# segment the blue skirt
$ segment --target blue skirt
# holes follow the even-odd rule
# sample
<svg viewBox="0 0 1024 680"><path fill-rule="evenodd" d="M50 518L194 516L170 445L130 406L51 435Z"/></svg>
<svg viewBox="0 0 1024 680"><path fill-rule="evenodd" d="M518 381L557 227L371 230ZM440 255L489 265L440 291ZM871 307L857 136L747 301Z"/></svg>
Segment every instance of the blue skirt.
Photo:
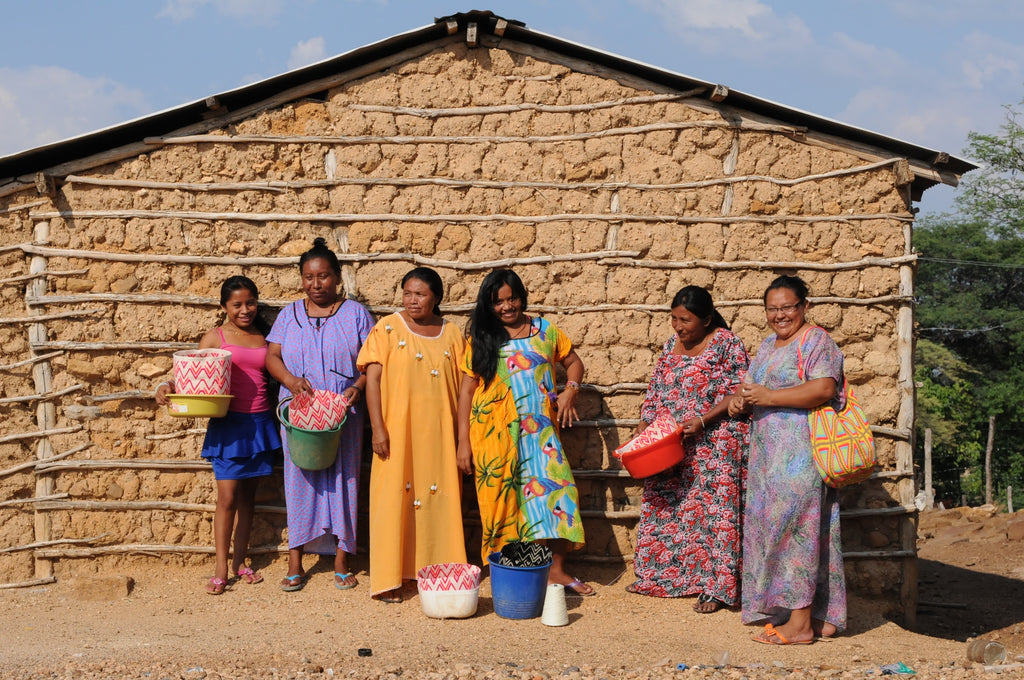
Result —
<svg viewBox="0 0 1024 680"><path fill-rule="evenodd" d="M202 457L211 461L216 480L236 480L271 475L274 457L281 451L281 442L276 420L272 411L253 413L229 412L223 418L210 418L202 449Z"/></svg>

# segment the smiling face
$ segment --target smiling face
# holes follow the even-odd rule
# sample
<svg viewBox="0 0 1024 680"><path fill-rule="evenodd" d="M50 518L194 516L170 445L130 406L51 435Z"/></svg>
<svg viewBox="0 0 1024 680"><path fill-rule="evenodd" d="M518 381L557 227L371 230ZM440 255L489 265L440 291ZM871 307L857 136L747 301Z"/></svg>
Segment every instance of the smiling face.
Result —
<svg viewBox="0 0 1024 680"><path fill-rule="evenodd" d="M417 278L411 278L403 285L402 302L405 311L411 319L422 324L429 321L434 317L434 308L438 301L427 283Z"/></svg>
<svg viewBox="0 0 1024 680"><path fill-rule="evenodd" d="M789 288L780 287L770 290L767 294L765 300L766 319L770 327L776 334L778 340L782 341L787 340L797 333L804 324L807 307L806 301L801 302L796 294Z"/></svg>
<svg viewBox="0 0 1024 680"><path fill-rule="evenodd" d="M327 307L333 304L337 299L337 290L339 283L339 278L327 260L322 258L313 258L308 260L303 264L301 272L303 290L311 301L318 306Z"/></svg>
<svg viewBox="0 0 1024 680"><path fill-rule="evenodd" d="M256 318L258 302L257 298L248 288L240 288L231 292L230 296L222 307L226 314L227 320L239 329L246 329L252 326Z"/></svg>
<svg viewBox="0 0 1024 680"><path fill-rule="evenodd" d="M702 319L682 305L671 309L671 325L679 340L685 348L689 348L700 344L707 335L711 319Z"/></svg>
<svg viewBox="0 0 1024 680"><path fill-rule="evenodd" d="M523 304L521 299L515 297L511 288L507 283L498 289L496 298L493 302L492 308L495 315L504 326L508 327L518 325L521 321Z"/></svg>

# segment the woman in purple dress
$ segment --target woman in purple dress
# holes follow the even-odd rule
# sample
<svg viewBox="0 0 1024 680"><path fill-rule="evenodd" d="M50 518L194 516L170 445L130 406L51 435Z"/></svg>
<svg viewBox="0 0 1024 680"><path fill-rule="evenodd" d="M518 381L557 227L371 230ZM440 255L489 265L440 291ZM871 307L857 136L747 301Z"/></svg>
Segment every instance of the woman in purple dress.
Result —
<svg viewBox="0 0 1024 680"><path fill-rule="evenodd" d="M742 616L743 623L767 622L764 630L752 639L765 644L810 644L817 636L831 636L846 626L846 595L841 546L837 490L825 486L812 460L808 411L830 401L837 410L843 406L843 354L825 331L806 322L808 286L798 277L780 276L769 285L764 297L767 322L774 333L764 340L750 366L748 376L729 405L729 413L752 412L752 419L743 543Z"/></svg>
<svg viewBox="0 0 1024 680"><path fill-rule="evenodd" d="M334 555L335 585L340 589L354 588L358 583L348 564L348 554L355 553L357 500L364 420L361 401L366 379L356 368L356 358L375 321L362 305L339 294L340 263L323 238L317 238L312 248L301 256L299 264L305 297L285 307L278 316L268 337L267 371L281 384L280 399L317 389L342 394L356 409L343 427L336 461L326 469L314 471L300 469L289 459L286 433L282 431L284 447L284 473L288 526L289 558L288 573L281 583L282 591L301 590L307 579L302 563L303 552Z"/></svg>
<svg viewBox="0 0 1024 680"><path fill-rule="evenodd" d="M666 341L653 373L641 411L640 432L660 417L668 416L682 425L686 456L681 464L645 479L634 564L636 581L626 588L630 592L660 597L699 596L693 610L707 614L738 602L744 462L748 425L746 418L732 419L727 414L728 400L747 368L748 357L741 340L729 330L706 289L689 285L678 292L671 303L671 323L675 334Z"/></svg>

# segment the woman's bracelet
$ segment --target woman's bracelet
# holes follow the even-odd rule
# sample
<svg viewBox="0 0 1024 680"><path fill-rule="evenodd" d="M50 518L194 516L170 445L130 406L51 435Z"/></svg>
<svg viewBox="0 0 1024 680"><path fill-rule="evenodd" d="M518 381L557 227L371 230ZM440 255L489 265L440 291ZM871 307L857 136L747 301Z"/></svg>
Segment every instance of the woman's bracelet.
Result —
<svg viewBox="0 0 1024 680"><path fill-rule="evenodd" d="M702 427L702 429L705 429L706 431L706 427L705 422L702 415L698 415L698 417L701 423Z"/></svg>
<svg viewBox="0 0 1024 680"><path fill-rule="evenodd" d="M361 395L364 391L362 388L355 384L352 384L350 387L357 390Z"/></svg>
<svg viewBox="0 0 1024 680"><path fill-rule="evenodd" d="M565 384L565 388L571 388L578 392L580 391L580 385L577 381L568 380Z"/></svg>
<svg viewBox="0 0 1024 680"><path fill-rule="evenodd" d="M155 391L158 390L161 386L166 385L170 388L169 389L173 390L173 384L169 381L163 381L156 386Z"/></svg>

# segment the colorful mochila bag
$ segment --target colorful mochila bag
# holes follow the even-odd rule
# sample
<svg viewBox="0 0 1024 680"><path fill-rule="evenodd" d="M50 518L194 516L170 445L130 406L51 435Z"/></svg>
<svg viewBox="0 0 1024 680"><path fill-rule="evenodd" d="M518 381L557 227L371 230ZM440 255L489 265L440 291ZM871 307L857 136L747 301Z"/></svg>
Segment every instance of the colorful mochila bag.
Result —
<svg viewBox="0 0 1024 680"><path fill-rule="evenodd" d="M843 385L846 401L844 408L837 412L828 402L809 411L809 422L812 453L816 468L827 486L838 488L865 480L871 475L877 462L872 432L861 407L844 375ZM797 345L799 377L806 382L801 347L810 328L800 338Z"/></svg>

